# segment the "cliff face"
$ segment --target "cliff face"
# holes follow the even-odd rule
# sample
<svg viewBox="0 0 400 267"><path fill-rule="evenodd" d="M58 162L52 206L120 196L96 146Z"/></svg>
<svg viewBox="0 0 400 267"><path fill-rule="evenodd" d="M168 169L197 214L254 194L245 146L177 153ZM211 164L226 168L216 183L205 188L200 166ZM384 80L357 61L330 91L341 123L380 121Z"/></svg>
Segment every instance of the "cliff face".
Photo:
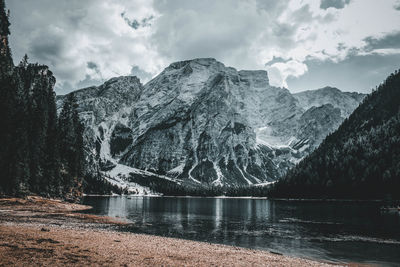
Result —
<svg viewBox="0 0 400 267"><path fill-rule="evenodd" d="M265 155L266 151L258 146L254 129L261 126L277 114L283 119L288 111L282 106L287 106L291 115L297 113L289 92L269 86L267 73L263 71L251 72L247 71L239 72L212 59L200 59L196 60L173 63L157 77L146 85L140 99L133 107L128 126L132 129L133 141L131 145L121 158L121 163L142 169L203 183L224 184L247 184L275 180L279 175L279 171L274 167L274 163ZM281 100L282 105L277 105L275 99Z"/></svg>
<svg viewBox="0 0 400 267"><path fill-rule="evenodd" d="M341 107L324 102L320 107L306 106L286 89L269 86L268 74L264 71L238 71L233 68L227 67L214 59L196 59L173 63L143 87L136 77L125 77L115 78L98 87L92 87L73 92L78 98L81 114L86 126L86 144L94 167L96 162L101 162L100 167L110 175L117 175L129 169L128 173L135 170L149 171L165 178L173 178L177 181L218 185L251 184L276 180L297 162L315 148L327 134L335 129L348 112Z"/></svg>

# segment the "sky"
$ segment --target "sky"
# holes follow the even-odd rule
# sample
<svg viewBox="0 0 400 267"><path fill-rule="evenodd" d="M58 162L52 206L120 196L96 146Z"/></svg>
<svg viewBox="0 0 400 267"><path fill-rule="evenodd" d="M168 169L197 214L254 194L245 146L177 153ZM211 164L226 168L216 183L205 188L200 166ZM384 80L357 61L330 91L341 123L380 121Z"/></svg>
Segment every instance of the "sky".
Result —
<svg viewBox="0 0 400 267"><path fill-rule="evenodd" d="M144 84L173 62L202 57L212 57L236 69L267 69L271 85L287 88L293 92L331 86L347 91L369 92L378 85L393 71L400 68L400 0L197 0L6 0L7 7L11 10L11 35L10 40L15 64L27 53L30 61L48 65L57 78L56 93L63 94L81 88L100 84L112 77L126 75L137 75Z"/></svg>

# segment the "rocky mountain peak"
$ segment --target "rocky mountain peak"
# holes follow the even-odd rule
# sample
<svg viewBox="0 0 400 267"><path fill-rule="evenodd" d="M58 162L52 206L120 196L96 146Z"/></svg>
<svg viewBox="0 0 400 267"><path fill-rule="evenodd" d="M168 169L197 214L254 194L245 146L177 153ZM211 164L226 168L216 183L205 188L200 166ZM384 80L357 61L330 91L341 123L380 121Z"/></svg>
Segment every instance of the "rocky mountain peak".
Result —
<svg viewBox="0 0 400 267"><path fill-rule="evenodd" d="M114 78L97 87L92 87L73 92L78 98L82 117L86 118L86 131L88 151L92 151L92 161L108 162L103 172L113 175L128 175L133 170L150 172L155 175L176 179L183 183L218 185L250 184L274 181L317 146L327 134L333 130L344 118L339 114L349 112L353 106L358 104L355 98L334 89L323 89L292 94L287 89L274 87L269 84L268 73L263 70L237 70L211 58L201 58L173 63L142 87L137 77L124 77ZM328 94L326 90L334 92Z"/></svg>
<svg viewBox="0 0 400 267"><path fill-rule="evenodd" d="M207 67L216 66L225 67L224 64L218 61L214 58L195 58L195 59L180 61L172 63L166 68L166 70L175 69L180 69L188 65L195 66L193 65L197 65Z"/></svg>
<svg viewBox="0 0 400 267"><path fill-rule="evenodd" d="M258 87L264 88L269 86L269 80L267 71L263 70L240 70L239 73L240 77L242 81L246 81L252 83L253 86Z"/></svg>

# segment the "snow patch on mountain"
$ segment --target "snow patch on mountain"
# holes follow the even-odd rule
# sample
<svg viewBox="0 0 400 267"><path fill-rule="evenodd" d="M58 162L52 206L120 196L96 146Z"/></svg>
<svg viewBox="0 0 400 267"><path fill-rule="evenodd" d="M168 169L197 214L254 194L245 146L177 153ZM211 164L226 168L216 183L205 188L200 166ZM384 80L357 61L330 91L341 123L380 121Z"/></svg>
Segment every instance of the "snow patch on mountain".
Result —
<svg viewBox="0 0 400 267"><path fill-rule="evenodd" d="M257 145L258 144L267 146L271 148L277 148L290 147L290 143L292 143L295 138L296 137L287 137L283 138L279 136L273 134L273 130L271 127L266 126L255 129Z"/></svg>

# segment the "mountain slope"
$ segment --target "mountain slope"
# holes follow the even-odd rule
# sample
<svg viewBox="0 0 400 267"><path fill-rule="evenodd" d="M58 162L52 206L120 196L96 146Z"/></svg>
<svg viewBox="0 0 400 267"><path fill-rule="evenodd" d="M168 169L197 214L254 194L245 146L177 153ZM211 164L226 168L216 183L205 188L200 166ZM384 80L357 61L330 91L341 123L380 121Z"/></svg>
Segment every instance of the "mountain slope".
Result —
<svg viewBox="0 0 400 267"><path fill-rule="evenodd" d="M343 92L336 88L332 87L324 87L324 88L313 90L309 90L293 94L293 95L299 102L300 106L306 110L314 106L316 107L327 104L330 104L337 108L339 108L342 112L341 116L345 118L349 116L359 104L365 96L365 94L358 93L354 92Z"/></svg>
<svg viewBox="0 0 400 267"><path fill-rule="evenodd" d="M390 75L384 83L380 85L378 89L366 97L362 103L339 128L337 131L327 137L318 148L287 174L272 190L271 195L278 197L312 197L355 198L383 198L387 195L400 200L400 74L397 70L394 74Z"/></svg>
<svg viewBox="0 0 400 267"><path fill-rule="evenodd" d="M131 172L152 174L163 179L170 179L180 183L219 185L243 185L274 181L284 174L292 166L316 147L327 134L335 129L344 119L342 106L336 107L330 104L305 109L287 89L270 86L266 71L238 71L211 58L204 58L173 63L143 87L135 77L121 77L112 79L101 86L82 89L72 93L77 96L82 116L85 120L88 155L97 169L111 176L129 176ZM63 97L57 99L62 102Z"/></svg>

